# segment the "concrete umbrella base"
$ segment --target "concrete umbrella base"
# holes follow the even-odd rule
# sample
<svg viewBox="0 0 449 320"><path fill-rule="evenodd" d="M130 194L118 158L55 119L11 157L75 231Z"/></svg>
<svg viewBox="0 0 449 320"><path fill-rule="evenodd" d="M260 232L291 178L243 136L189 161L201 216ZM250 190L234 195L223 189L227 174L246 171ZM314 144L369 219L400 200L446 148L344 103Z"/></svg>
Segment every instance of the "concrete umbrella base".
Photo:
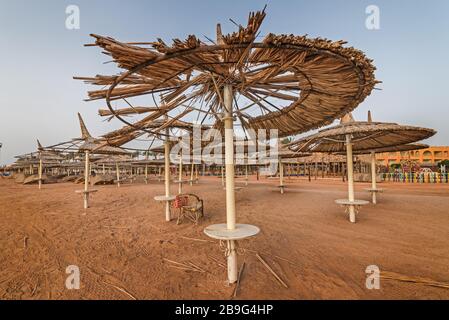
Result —
<svg viewBox="0 0 449 320"><path fill-rule="evenodd" d="M226 254L228 266L228 284L236 283L237 279L237 241L245 239L256 235L260 232L259 228L253 225L245 224L235 224L235 229L228 229L227 224L216 224L208 226L204 229L204 233L211 238L226 242L227 245Z"/></svg>
<svg viewBox="0 0 449 320"><path fill-rule="evenodd" d="M363 200L351 200L353 201L346 199L338 199L334 202L338 204L345 207L345 211L350 213L350 217L350 222L355 223L356 221L355 216L358 212L361 206L363 206L369 204L369 201ZM355 214L351 214L353 212Z"/></svg>
<svg viewBox="0 0 449 320"><path fill-rule="evenodd" d="M374 188L369 188L365 189L365 190L371 193L372 197L372 202L373 204L377 204L377 194L380 193L384 192L384 189L378 188L372 189Z"/></svg>
<svg viewBox="0 0 449 320"><path fill-rule="evenodd" d="M91 189L89 190L77 190L74 192L83 194L84 205L84 209L90 208L89 207L89 197L90 193L94 193L98 191L97 189Z"/></svg>

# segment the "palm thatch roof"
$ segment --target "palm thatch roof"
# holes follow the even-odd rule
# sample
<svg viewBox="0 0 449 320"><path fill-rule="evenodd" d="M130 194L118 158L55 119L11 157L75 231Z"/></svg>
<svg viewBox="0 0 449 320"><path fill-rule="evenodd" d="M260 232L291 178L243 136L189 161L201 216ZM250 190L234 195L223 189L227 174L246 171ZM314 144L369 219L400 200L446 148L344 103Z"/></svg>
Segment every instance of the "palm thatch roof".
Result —
<svg viewBox="0 0 449 320"><path fill-rule="evenodd" d="M367 154L373 152L377 153L394 152L400 152L411 151L429 148L429 145L420 143L411 143L409 144L399 145L381 148L376 149L372 150L359 150L354 152L354 154Z"/></svg>
<svg viewBox="0 0 449 320"><path fill-rule="evenodd" d="M389 123L366 121L354 121L350 114L341 119L341 124L319 131L319 132L297 140L288 144L289 148L294 151L313 152L324 152L337 153L346 151L346 136L350 134L354 152L367 151L371 151L382 148L393 147L416 142L431 137L437 132L432 129L405 125L401 125L394 123Z"/></svg>
<svg viewBox="0 0 449 320"><path fill-rule="evenodd" d="M346 162L346 157L345 155L337 154L321 153L319 152L315 152L306 157L301 158L301 161L306 162L315 163L330 163L332 162L337 163L341 163Z"/></svg>
<svg viewBox="0 0 449 320"><path fill-rule="evenodd" d="M84 122L80 113L78 115L81 131L81 139L84 142L78 147L79 151L83 152L84 151L88 151L97 154L113 154L117 155L122 154L129 154L129 152L118 147L108 145L107 143L102 142L98 139L93 138L89 132Z"/></svg>
<svg viewBox="0 0 449 320"><path fill-rule="evenodd" d="M79 151L88 151L97 154L129 154L129 152L121 148L102 144L98 142L94 139L90 138L83 142L84 143L79 146Z"/></svg>
<svg viewBox="0 0 449 320"><path fill-rule="evenodd" d="M107 87L87 92L90 100L105 99L109 111L100 111L101 115L109 116L113 115L129 126L122 134L127 134L138 129L151 134L158 133L172 121L190 122L195 118L216 128L222 128L221 115L224 111L222 93L225 85L231 85L235 94L233 114L244 129L278 129L280 137L299 133L330 124L335 119L354 109L370 94L376 83L372 61L360 51L352 47L344 47L345 41L335 41L304 36L267 34L261 42L257 41L260 27L266 15L265 10L249 14L247 26L240 26L237 32L224 35L221 31L221 26L217 25L215 41L208 38L210 45L192 34L186 40L174 39L171 46L160 39L151 42L131 43L122 42L109 37L92 34L95 43L88 46L99 46L123 72L116 75L99 75L92 77L74 77L88 83ZM155 106L151 107L133 106L129 99L141 95L152 96ZM127 104L116 108L111 106L111 100L125 100ZM152 124L161 118L163 124L156 128ZM124 119L123 115L134 115L133 120Z"/></svg>
<svg viewBox="0 0 449 320"><path fill-rule="evenodd" d="M302 152L295 152L286 147L284 144L280 144L279 143L277 152L273 153L273 156L276 156L276 153L278 157L284 159L291 159L302 158L307 157L311 155L310 153Z"/></svg>
<svg viewBox="0 0 449 320"><path fill-rule="evenodd" d="M18 155L14 157L17 159L13 166L18 167L27 166L37 164L42 160L43 164L56 164L61 162L67 159L66 155L61 152L54 150L46 150L37 138L37 150L39 151L32 152L28 154Z"/></svg>

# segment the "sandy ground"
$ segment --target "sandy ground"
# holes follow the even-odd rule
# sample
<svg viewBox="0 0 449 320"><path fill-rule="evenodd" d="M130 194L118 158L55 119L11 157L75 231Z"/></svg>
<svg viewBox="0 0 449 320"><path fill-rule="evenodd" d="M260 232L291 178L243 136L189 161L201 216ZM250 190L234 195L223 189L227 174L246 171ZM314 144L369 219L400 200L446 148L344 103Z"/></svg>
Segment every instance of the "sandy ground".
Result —
<svg viewBox="0 0 449 320"><path fill-rule="evenodd" d="M163 182L152 181L149 185L98 186L86 215L82 207L81 195L75 193L81 186L68 183L47 185L39 191L36 186L23 186L6 179L0 179L0 299L129 299L133 296L138 299L230 299L234 287L227 286L225 269L213 257L225 264L225 259L217 241L208 241L202 229L209 224L225 222L225 195L219 178L210 177L193 186L186 186L185 191L199 194L205 201L206 217L197 227L187 221L180 225L165 222L163 205L155 202L152 197L163 193ZM367 265L377 265L383 271L394 272L412 277L422 277L449 283L449 185L381 184L387 191L381 194L377 205L368 205L361 210L356 224L350 224L342 208L334 204L334 199L346 197L346 185L339 180L286 180L287 192L282 196L275 187L279 181L263 179L259 183L252 178L250 185L236 194L238 222L255 224L262 229L258 237L240 242L240 247L248 249L239 256L239 263L246 262L237 299L449 299L449 290L393 280L381 280L381 290L368 290L365 286ZM66 268L70 265L78 265L81 273L81 290L69 290L65 288ZM192 262L207 272L188 271L175 268L163 258L181 262ZM256 257L254 251L258 252L287 284L288 288L281 286ZM367 184L357 183L356 198L369 200L369 194L363 191ZM206 241L191 240L186 238L202 239Z"/></svg>

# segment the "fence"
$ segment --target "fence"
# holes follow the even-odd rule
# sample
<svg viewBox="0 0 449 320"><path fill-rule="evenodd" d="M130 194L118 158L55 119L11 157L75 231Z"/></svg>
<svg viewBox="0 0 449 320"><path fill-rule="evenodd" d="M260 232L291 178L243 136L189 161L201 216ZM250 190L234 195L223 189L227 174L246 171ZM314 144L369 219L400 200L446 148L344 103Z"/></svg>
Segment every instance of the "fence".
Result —
<svg viewBox="0 0 449 320"><path fill-rule="evenodd" d="M385 173L381 174L382 181L394 182L413 183L448 183L449 175L448 173L428 172L421 173Z"/></svg>

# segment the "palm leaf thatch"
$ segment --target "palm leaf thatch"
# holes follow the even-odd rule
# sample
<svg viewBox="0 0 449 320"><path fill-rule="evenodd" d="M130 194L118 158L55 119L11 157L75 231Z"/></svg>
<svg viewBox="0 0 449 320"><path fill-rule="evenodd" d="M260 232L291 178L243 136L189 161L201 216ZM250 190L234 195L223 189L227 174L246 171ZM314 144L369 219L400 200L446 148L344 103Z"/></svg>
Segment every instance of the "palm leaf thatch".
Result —
<svg viewBox="0 0 449 320"><path fill-rule="evenodd" d="M224 112L222 92L225 85L232 85L235 96L233 114L244 129L278 129L280 137L296 134L330 124L333 120L353 110L370 94L376 83L372 61L357 49L344 46L345 42L304 36L267 34L262 41L256 42L260 27L266 15L264 11L249 14L247 27L241 26L237 32L225 35L221 34L221 26L217 25L217 38L213 44L207 44L193 35L184 40L174 39L171 46L160 39L139 44L121 42L112 38L93 34L96 43L90 45L100 47L123 72L116 75L99 75L92 77L74 77L88 83L107 87L87 92L90 100L105 99L109 110L101 110L100 114L106 116L113 115L130 127L114 134L125 135L137 130L153 133L157 131L152 124L163 117L188 122L195 118L216 128L222 128L220 115ZM127 99L142 95L152 95L155 107L134 107ZM126 106L113 108L111 104L113 100L126 100ZM139 121L125 120L122 116L133 116L144 115Z"/></svg>
<svg viewBox="0 0 449 320"><path fill-rule="evenodd" d="M406 144L387 147L375 149L373 150L363 150L355 151L354 154L367 154L373 152L377 153L394 152L402 152L411 151L429 148L429 145L420 143L409 143L411 144Z"/></svg>
<svg viewBox="0 0 449 320"><path fill-rule="evenodd" d="M354 153L370 152L378 150L382 148L392 148L429 138L437 132L432 129L391 123L354 121L351 114L341 120L343 121L338 125L324 129L315 134L310 135L299 139L288 144L289 148L294 151L315 152L341 153L346 151L346 136L350 135Z"/></svg>

